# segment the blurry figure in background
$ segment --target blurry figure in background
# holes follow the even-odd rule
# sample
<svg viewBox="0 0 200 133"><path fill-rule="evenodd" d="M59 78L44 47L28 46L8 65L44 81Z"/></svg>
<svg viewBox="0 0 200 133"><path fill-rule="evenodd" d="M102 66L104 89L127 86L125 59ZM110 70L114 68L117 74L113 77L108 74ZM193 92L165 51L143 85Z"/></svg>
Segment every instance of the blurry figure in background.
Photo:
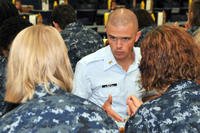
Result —
<svg viewBox="0 0 200 133"><path fill-rule="evenodd" d="M115 0L111 0L111 4L110 9L112 10L116 9L117 4Z"/></svg>
<svg viewBox="0 0 200 133"><path fill-rule="evenodd" d="M19 13L23 12L22 11L22 1L20 0L15 0L15 6Z"/></svg>
<svg viewBox="0 0 200 133"><path fill-rule="evenodd" d="M10 17L10 18L5 20L2 24L0 28L0 53L1 51L0 60L0 94L2 98L2 101L0 102L3 102L3 98L4 98L5 91L6 71L7 59L9 55L9 51L11 46L11 44L16 35L23 29L27 27L33 25L30 22L25 20L18 16L16 17ZM2 110L0 110L1 113ZM1 109L1 106L0 108Z"/></svg>
<svg viewBox="0 0 200 133"><path fill-rule="evenodd" d="M19 16L15 16L17 17L11 17L7 19L3 22L1 27L0 28L0 42L1 56L8 57L11 44L16 35L23 29L27 27L33 25L30 22L24 19Z"/></svg>
<svg viewBox="0 0 200 133"><path fill-rule="evenodd" d="M139 30L141 30L148 27L152 27L156 25L156 24L151 15L147 10L141 9L133 9L133 11L137 17L138 21Z"/></svg>
<svg viewBox="0 0 200 133"><path fill-rule="evenodd" d="M17 9L15 7L10 1L6 0L0 0L0 27L2 26L3 22L7 19L11 17L18 16L19 16ZM2 106L5 92L4 84L5 80L5 68L7 63L7 59L4 57L3 52L3 48L1 47L2 43L1 44L2 40L0 40L0 110ZM4 33L0 33L0 36L4 36ZM0 111L0 116L1 114L1 110Z"/></svg>
<svg viewBox="0 0 200 133"><path fill-rule="evenodd" d="M129 109L129 114L133 115L126 124L125 129L126 133L136 132L134 133L149 132L149 133L156 132L199 132L200 126L200 85L197 83L200 79L200 49L195 43L191 35L189 34L183 29L179 27L171 25L164 25L158 27L154 30L148 33L144 39L141 44L141 50L142 58L140 64L141 80L141 84L144 89L148 91L155 90L157 93L157 97L147 102L142 105L142 102L133 96L128 98L127 102Z"/></svg>
<svg viewBox="0 0 200 133"><path fill-rule="evenodd" d="M9 18L10 17L19 16L19 14L16 8L12 3L7 0L0 0L0 27L2 25L3 21Z"/></svg>
<svg viewBox="0 0 200 133"><path fill-rule="evenodd" d="M66 132L95 132L100 131L109 132L107 131L117 132L117 127L114 122L106 114L101 108L91 102L71 94L72 87L73 73L67 53L67 48L59 32L54 28L50 26L36 25L23 30L17 35L12 44L9 56L7 74L6 90L5 101L11 103L20 104L19 106L3 116L0 121L0 132Z"/></svg>
<svg viewBox="0 0 200 133"><path fill-rule="evenodd" d="M140 47L140 44L141 42L149 31L153 30L156 26L156 24L151 15L147 10L141 9L133 9L133 11L137 17L138 20L139 30L141 33L140 37L137 42L136 41L134 46L136 47Z"/></svg>
<svg viewBox="0 0 200 133"><path fill-rule="evenodd" d="M68 49L68 52L72 67L74 71L77 62L83 57L89 54L94 52L102 47L103 47L103 41L100 35L96 32L95 31L84 26L80 23L77 22L75 11L69 4L67 5L60 5L55 8L52 13L52 19L54 27L60 32L65 42Z"/></svg>
<svg viewBox="0 0 200 133"><path fill-rule="evenodd" d="M186 30L188 30L188 31L192 36L193 34L200 26L200 0L193 0L189 9L188 18L188 20L186 24L185 25Z"/></svg>

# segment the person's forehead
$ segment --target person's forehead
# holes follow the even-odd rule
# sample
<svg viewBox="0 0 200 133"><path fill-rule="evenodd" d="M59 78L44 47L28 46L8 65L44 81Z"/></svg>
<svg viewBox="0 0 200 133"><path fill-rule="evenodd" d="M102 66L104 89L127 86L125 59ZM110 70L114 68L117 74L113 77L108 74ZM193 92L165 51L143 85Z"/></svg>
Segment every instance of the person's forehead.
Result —
<svg viewBox="0 0 200 133"><path fill-rule="evenodd" d="M106 28L107 34L111 34L118 35L125 34L130 35L131 33L131 35L137 32L134 26L133 28L133 25L123 25L117 26L111 25L107 27Z"/></svg>

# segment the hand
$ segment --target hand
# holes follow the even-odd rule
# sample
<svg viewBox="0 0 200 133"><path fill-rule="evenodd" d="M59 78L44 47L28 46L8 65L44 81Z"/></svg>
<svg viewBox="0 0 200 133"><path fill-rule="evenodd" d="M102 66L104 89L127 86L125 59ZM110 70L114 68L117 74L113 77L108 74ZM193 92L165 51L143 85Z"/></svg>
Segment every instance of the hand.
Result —
<svg viewBox="0 0 200 133"><path fill-rule="evenodd" d="M114 119L119 122L123 121L123 120L120 116L120 115L115 112L112 108L111 106L112 104L112 97L110 94L107 100L106 100L102 107L108 115L109 116L113 118Z"/></svg>
<svg viewBox="0 0 200 133"><path fill-rule="evenodd" d="M127 99L127 103L128 107L127 111L129 116L130 116L134 115L137 110L143 103L143 102L139 100L139 99L134 96L129 96Z"/></svg>

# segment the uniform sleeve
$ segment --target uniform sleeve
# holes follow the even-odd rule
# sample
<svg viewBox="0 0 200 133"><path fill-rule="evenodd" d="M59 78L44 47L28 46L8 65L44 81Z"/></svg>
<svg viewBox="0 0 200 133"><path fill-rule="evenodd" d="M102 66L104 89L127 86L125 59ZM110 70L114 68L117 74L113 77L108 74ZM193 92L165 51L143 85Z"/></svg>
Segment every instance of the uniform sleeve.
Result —
<svg viewBox="0 0 200 133"><path fill-rule="evenodd" d="M89 78L88 77L87 65L82 62L79 61L76 66L74 78L73 85L74 89L73 87L72 93L83 98L88 99L91 95L92 94L91 87L91 83Z"/></svg>
<svg viewBox="0 0 200 133"><path fill-rule="evenodd" d="M134 132L135 133L144 133L149 132L148 124L146 120L144 115L141 110L138 110L134 116L130 117L128 121L126 122L125 127L125 133L130 133Z"/></svg>

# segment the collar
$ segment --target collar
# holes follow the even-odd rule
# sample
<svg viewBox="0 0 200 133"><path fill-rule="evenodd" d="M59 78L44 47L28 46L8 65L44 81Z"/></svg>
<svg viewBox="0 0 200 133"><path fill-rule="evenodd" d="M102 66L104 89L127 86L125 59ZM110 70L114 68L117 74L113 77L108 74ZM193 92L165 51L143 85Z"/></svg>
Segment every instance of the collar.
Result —
<svg viewBox="0 0 200 133"><path fill-rule="evenodd" d="M172 93L170 92L174 93L174 91L179 91L189 88L193 86L197 86L199 85L195 82L191 80L181 79L183 80L178 80L171 84L166 92L167 93Z"/></svg>
<svg viewBox="0 0 200 133"><path fill-rule="evenodd" d="M104 71L105 71L110 68L116 65L119 65L117 66L121 67L117 62L114 57L111 50L110 46L109 45L105 47L108 47L105 49L104 64ZM133 49L135 55L135 59L134 62L130 65L128 71L126 72L130 72L135 70L138 69L138 65L140 60L141 55L140 54L140 50L138 47L137 50L134 48Z"/></svg>
<svg viewBox="0 0 200 133"><path fill-rule="evenodd" d="M104 63L104 71L105 71L115 65L117 65L117 63L112 53L110 46L109 45L105 47L107 47L105 50Z"/></svg>
<svg viewBox="0 0 200 133"><path fill-rule="evenodd" d="M66 25L64 29L66 29L74 27L82 27L83 25L81 23L77 22L71 22L73 23L68 23L70 24Z"/></svg>

